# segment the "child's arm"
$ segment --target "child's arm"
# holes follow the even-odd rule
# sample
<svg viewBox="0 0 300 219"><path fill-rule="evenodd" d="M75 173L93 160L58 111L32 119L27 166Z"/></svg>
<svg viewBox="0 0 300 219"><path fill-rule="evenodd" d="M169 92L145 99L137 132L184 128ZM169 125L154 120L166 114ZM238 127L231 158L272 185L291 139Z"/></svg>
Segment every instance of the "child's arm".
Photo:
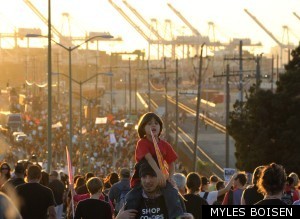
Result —
<svg viewBox="0 0 300 219"><path fill-rule="evenodd" d="M162 172L159 168L155 161L150 153L147 153L145 156L146 159L151 167L152 167L156 174L158 179L159 184L161 187L165 187L166 183L166 180Z"/></svg>
<svg viewBox="0 0 300 219"><path fill-rule="evenodd" d="M175 172L175 164L176 163L172 162L168 164L169 170L169 176L168 180L174 187L176 185L175 180L174 182L173 176Z"/></svg>

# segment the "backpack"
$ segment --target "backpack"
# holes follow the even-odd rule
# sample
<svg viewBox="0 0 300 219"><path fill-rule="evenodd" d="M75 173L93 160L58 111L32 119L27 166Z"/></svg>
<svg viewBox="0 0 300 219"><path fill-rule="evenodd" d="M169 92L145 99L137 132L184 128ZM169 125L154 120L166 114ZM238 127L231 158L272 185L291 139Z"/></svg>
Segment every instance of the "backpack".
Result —
<svg viewBox="0 0 300 219"><path fill-rule="evenodd" d="M122 186L122 188L119 187L118 189L120 190L120 195L118 199L117 201L116 199L115 210L116 212L120 212L119 211L125 204L125 198L128 192L131 190L129 186L129 188Z"/></svg>
<svg viewBox="0 0 300 219"><path fill-rule="evenodd" d="M205 192L203 197L206 201L209 193L210 192Z"/></svg>
<svg viewBox="0 0 300 219"><path fill-rule="evenodd" d="M291 190L289 191L284 191L283 196L282 194L281 200L287 204L288 205L292 205L293 203L293 191Z"/></svg>

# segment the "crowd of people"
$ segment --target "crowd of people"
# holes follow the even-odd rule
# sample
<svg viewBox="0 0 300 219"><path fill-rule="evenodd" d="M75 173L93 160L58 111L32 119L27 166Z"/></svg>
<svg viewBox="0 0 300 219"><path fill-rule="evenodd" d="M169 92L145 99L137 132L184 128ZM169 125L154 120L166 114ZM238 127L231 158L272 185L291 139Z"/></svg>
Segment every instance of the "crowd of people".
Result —
<svg viewBox="0 0 300 219"><path fill-rule="evenodd" d="M139 115L137 130L126 130L118 127L117 123L110 124L106 127L89 127L89 135L85 137L84 143L89 142L84 153L77 154L71 163L78 168L78 158L87 152L91 157L94 152L100 152L94 157L95 161L93 168L86 169L82 168L79 172L72 173L59 171L56 165L52 165L52 171L48 174L38 162L16 162L13 169L9 161L2 161L0 167L0 186L1 190L0 197L0 218L6 218L41 219L46 218L67 219L71 218L80 219L102 219L157 218L202 218L202 205L300 205L299 179L297 173L291 173L287 176L284 167L276 163L272 163L257 167L251 175L251 181L244 172L235 172L227 183L215 175L205 176L197 172L187 172L177 168L178 155L168 141L164 140L161 136L164 126L161 118L156 113L148 112ZM110 145L109 136L112 125L118 143L120 143L119 148ZM107 147L113 147L113 151L108 151L101 153L103 149L107 151ZM61 145L67 143L62 140L64 136L53 144L62 141ZM103 165L107 165L105 171L100 170ZM108 157L102 161L104 153ZM122 145L120 139L126 139ZM115 159L111 154L117 154ZM100 166L96 165L97 162L101 162Z"/></svg>

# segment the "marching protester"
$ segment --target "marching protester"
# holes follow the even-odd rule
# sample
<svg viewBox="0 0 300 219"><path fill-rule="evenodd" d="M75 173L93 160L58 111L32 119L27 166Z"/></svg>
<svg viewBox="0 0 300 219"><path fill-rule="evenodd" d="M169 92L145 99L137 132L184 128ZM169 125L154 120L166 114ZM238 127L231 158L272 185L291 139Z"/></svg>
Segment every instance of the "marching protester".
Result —
<svg viewBox="0 0 300 219"><path fill-rule="evenodd" d="M184 213L185 206L181 204L180 196L179 195L178 190L174 188L175 184L173 179L173 175L175 171L175 163L174 163L177 159L177 155L170 144L164 140L160 139L160 135L162 131L163 127L163 123L160 117L156 114L152 112L148 112L141 117L139 121L137 130L140 139L138 140L135 153L135 157L137 164L143 159L146 159L148 163L152 168L155 172L156 178L157 176L158 184L162 189L163 194L166 201L168 212L170 218L175 218L180 215ZM142 197L142 192L140 184L141 180L139 173L139 169L140 165L135 165L135 171L131 179L131 186L133 189L127 194L126 199L127 203L126 204L125 209L139 209L140 201ZM160 167L155 160L168 163L168 175L163 173L164 169L160 168L165 168L162 163ZM158 151L155 150L156 143L158 147Z"/></svg>
<svg viewBox="0 0 300 219"><path fill-rule="evenodd" d="M17 186L16 190L19 197L20 205L20 212L23 218L24 219L47 219L49 215L49 219L56 219L55 202L53 193L51 189L40 184L39 182L41 178L41 168L36 165L32 165L28 168L27 175L28 182L24 184Z"/></svg>
<svg viewBox="0 0 300 219"><path fill-rule="evenodd" d="M98 218L105 219L112 219L112 214L111 207L108 202L99 199L99 197L102 193L103 185L102 181L97 177L92 177L87 181L86 185L90 195L90 198L85 199L79 202L76 208L75 215L74 219L100 219Z"/></svg>

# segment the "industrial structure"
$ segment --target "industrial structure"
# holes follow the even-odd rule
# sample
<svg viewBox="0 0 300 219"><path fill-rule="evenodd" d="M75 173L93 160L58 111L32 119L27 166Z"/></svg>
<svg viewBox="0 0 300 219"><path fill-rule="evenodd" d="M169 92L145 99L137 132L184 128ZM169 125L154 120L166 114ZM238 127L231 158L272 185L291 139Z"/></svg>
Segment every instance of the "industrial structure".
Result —
<svg viewBox="0 0 300 219"><path fill-rule="evenodd" d="M77 65L78 72L74 71L74 77L79 80L89 76L89 72L98 71L104 66L115 65L122 65L122 58L128 58L123 54L135 54L133 57L140 61L147 59L153 61L152 68L157 67L161 64L161 60L166 56L168 60L181 59L181 68L185 70L187 77L195 77L194 70L191 63L194 57L199 57L199 49L204 43L206 46L207 65L206 78L212 77L214 73L224 70L224 56L232 55L237 53L240 41L242 41L244 47L262 47L261 42L254 43L248 38L230 38L226 43L218 41L215 37L215 24L212 20L208 22L208 35L203 34L177 9L170 3L165 4L182 22L191 34L187 36L186 32L178 33L174 33L177 29L171 19L167 19L160 21L156 18L147 19L131 4L125 0L120 1L108 0L108 4L128 22L134 29L148 44L148 51L142 51L138 50L132 51L123 51L109 55L98 49L98 41L103 41L120 43L124 42L121 37L116 37L112 39L98 38L86 44L83 49L77 50L74 55L73 60L74 65ZM2 68L4 72L10 72L10 69L23 76L17 77L22 81L30 78L43 83L45 76L38 75L38 72L44 71L47 61L44 48L31 48L31 42L37 39L30 39L25 36L29 34L42 35L40 28L27 28L19 27L12 33L1 33L0 38L0 63L6 63L11 62L19 65L6 66ZM101 32L86 32L84 36L72 36L70 29L70 15L67 13L62 13L63 20L67 22L66 27L70 32L67 34L52 25L52 33L55 40L63 45L70 46L80 43L91 37L104 34ZM287 25L283 26L284 33L282 41L278 40L259 20L246 9L244 11L277 43L281 50L291 49L295 47L289 42L289 33L291 31ZM58 72L64 70L68 64L67 54L53 43L53 69ZM27 7L46 25L48 24L47 19L32 2L31 0L23 0ZM11 49L5 49L1 48L3 38L13 39L13 44ZM27 40L27 47L23 48L19 46L19 40ZM281 51L280 58L280 68L284 62ZM89 47L90 43L94 43L93 48ZM245 54L251 56L246 50ZM298 16L294 11L294 15L298 18ZM123 60L125 63L129 60Z"/></svg>

